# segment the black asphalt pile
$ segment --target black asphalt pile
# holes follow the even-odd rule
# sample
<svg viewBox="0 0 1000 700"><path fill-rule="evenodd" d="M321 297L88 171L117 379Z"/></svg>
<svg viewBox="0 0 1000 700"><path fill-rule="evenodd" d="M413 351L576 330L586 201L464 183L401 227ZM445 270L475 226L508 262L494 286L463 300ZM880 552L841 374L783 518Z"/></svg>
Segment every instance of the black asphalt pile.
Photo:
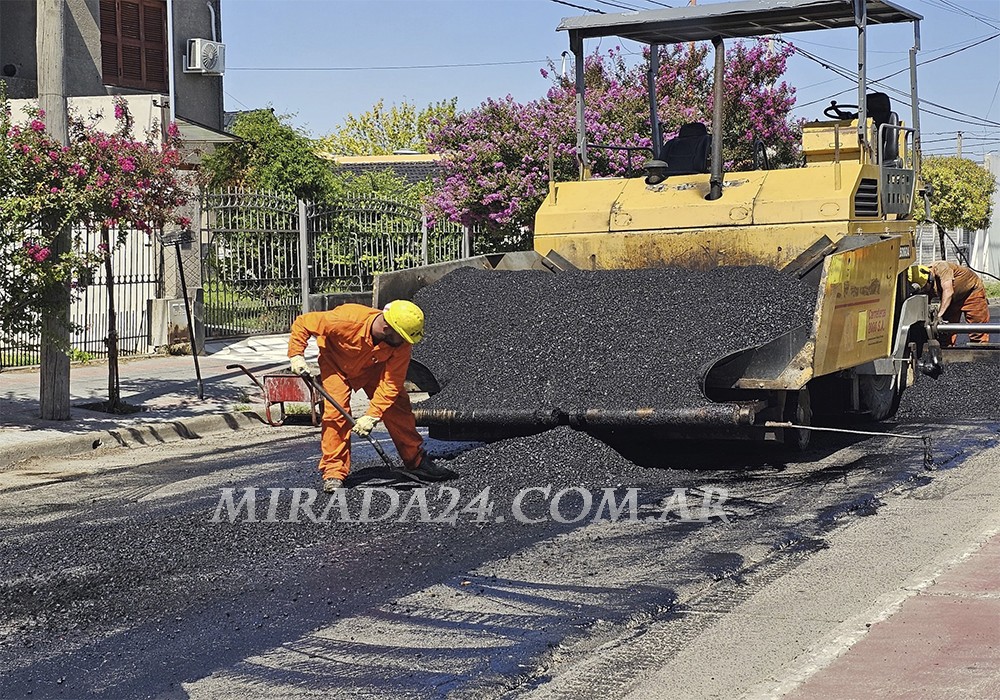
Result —
<svg viewBox="0 0 1000 700"><path fill-rule="evenodd" d="M473 472L490 474L493 485L500 487L520 488L522 484L513 476L526 472L533 475L537 483L577 484L584 480L587 485L609 485L650 478L649 472L631 462L602 441L586 433L565 426L561 426L540 434L503 440L465 452L446 464L460 474Z"/></svg>
<svg viewBox="0 0 1000 700"><path fill-rule="evenodd" d="M1000 366L967 363L969 364L948 364L937 380L922 376L904 391L896 418L900 420L950 420L973 419L1000 420Z"/></svg>
<svg viewBox="0 0 1000 700"><path fill-rule="evenodd" d="M424 309L427 320L425 340L415 348L415 358L429 367L443 388L423 408L528 410L696 406L708 403L698 387L699 375L719 357L769 341L797 327L811 324L817 289L768 267L754 266L697 271L675 268L551 273L531 271L505 272L461 268L416 295L415 300Z"/></svg>

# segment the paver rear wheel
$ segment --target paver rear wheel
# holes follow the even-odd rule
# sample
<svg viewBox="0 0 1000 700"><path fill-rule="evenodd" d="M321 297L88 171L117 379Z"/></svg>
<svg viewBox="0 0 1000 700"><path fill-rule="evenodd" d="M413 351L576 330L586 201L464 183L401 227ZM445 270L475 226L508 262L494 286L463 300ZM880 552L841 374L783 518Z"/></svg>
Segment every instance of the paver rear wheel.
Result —
<svg viewBox="0 0 1000 700"><path fill-rule="evenodd" d="M788 392L785 405L785 420L797 425L810 426L812 419L810 393L808 387L804 387L798 391ZM800 451L804 451L808 447L812 431L800 429L786 429L784 441L786 445Z"/></svg>
<svg viewBox="0 0 1000 700"><path fill-rule="evenodd" d="M859 400L861 409L869 414L874 421L881 421L890 418L897 412L905 383L904 374L897 374L893 375L862 375L858 377Z"/></svg>

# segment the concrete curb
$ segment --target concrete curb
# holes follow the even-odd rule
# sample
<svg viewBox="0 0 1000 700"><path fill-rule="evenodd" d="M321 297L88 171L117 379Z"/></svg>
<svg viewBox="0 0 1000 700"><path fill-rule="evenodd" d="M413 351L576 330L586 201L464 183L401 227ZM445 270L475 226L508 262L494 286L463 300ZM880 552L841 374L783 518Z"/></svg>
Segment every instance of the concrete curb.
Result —
<svg viewBox="0 0 1000 700"><path fill-rule="evenodd" d="M0 469L5 469L18 462L35 457L60 457L76 455L107 447L126 447L131 448L155 445L191 439L198 439L212 434L246 429L267 424L257 412L228 412L195 416L174 421L157 422L77 434L56 435L48 439L0 447Z"/></svg>

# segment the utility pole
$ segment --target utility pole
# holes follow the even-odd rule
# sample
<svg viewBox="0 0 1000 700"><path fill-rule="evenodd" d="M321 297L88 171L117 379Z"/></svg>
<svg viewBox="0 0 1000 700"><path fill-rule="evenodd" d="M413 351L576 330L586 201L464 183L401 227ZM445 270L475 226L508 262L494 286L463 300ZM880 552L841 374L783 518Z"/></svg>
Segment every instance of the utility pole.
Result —
<svg viewBox="0 0 1000 700"><path fill-rule="evenodd" d="M957 134L957 157L962 158L963 142L963 132L959 131Z"/></svg>
<svg viewBox="0 0 1000 700"><path fill-rule="evenodd" d="M65 0L37 0L36 42L37 56L37 85L40 110L44 111L46 129L50 137L64 145L68 145L67 107L65 93L65 52L64 32ZM68 279L54 285L47 293L49 299L59 311L52 316L43 318L40 354L40 383L39 388L40 418L50 420L68 420L70 416L70 373L69 358L65 350L69 341L68 319L70 299ZM55 238L51 247L52 256L57 259L71 248L71 232L65 226ZM57 222L43 221L39 225L50 226Z"/></svg>

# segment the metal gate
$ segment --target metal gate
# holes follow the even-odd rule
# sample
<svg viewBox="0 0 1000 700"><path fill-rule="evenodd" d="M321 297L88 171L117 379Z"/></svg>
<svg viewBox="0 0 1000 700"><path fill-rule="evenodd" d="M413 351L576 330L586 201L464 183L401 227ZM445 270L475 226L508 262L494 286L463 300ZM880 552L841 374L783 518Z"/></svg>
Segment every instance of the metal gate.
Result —
<svg viewBox="0 0 1000 700"><path fill-rule="evenodd" d="M298 202L293 196L264 192L229 190L203 194L203 269L204 317L207 337L227 337L285 331L301 309L299 258L299 221Z"/></svg>
<svg viewBox="0 0 1000 700"><path fill-rule="evenodd" d="M285 333L302 308L303 295L370 291L376 274L434 262L457 259L468 255L468 232L462 226L445 224L430 229L420 210L402 203L368 197L349 198L330 204L320 205L299 201L289 195L238 190L204 194L203 271L206 335L210 337L227 337L267 333Z"/></svg>

